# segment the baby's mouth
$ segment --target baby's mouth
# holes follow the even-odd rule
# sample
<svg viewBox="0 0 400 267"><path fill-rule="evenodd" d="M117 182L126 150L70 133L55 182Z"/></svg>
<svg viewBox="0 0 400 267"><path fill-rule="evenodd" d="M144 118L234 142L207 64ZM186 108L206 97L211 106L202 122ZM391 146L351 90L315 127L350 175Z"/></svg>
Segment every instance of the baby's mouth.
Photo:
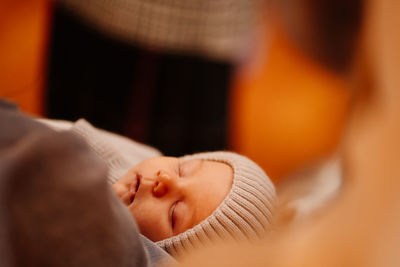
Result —
<svg viewBox="0 0 400 267"><path fill-rule="evenodd" d="M130 204L132 204L135 198L137 192L138 192L140 184L141 176L140 174L137 174L133 181L131 185L129 194L130 200Z"/></svg>

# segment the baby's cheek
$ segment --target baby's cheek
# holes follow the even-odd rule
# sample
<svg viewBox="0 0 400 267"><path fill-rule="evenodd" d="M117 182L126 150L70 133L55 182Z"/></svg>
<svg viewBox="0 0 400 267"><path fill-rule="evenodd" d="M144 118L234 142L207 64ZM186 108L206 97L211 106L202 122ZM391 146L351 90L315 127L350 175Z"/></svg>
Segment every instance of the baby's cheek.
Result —
<svg viewBox="0 0 400 267"><path fill-rule="evenodd" d="M171 236L172 235L166 226L161 219L159 214L150 212L146 212L139 209L131 209L131 214L132 212L133 217L137 223L140 233L142 234L154 242L162 240Z"/></svg>

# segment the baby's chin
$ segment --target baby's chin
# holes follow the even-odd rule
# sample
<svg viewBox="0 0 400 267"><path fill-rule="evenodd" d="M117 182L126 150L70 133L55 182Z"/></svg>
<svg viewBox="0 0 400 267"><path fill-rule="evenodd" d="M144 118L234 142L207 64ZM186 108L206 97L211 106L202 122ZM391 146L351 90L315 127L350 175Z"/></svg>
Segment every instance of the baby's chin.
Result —
<svg viewBox="0 0 400 267"><path fill-rule="evenodd" d="M119 198L127 191L127 187L124 184L120 183L114 183L112 186L113 191L116 193Z"/></svg>

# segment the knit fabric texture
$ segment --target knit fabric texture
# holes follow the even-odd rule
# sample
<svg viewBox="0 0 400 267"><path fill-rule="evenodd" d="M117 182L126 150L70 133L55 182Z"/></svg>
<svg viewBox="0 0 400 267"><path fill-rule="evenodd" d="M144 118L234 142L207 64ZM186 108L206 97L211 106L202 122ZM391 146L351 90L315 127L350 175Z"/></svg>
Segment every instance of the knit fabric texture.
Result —
<svg viewBox="0 0 400 267"><path fill-rule="evenodd" d="M102 31L122 40L169 52L186 52L195 53L218 59L229 60L234 59L253 37L261 0L139 0L58 0L66 7Z"/></svg>
<svg viewBox="0 0 400 267"><path fill-rule="evenodd" d="M76 122L62 121L41 119L39 121L57 131L69 131L83 139L96 154L103 160L106 165L108 170L107 177L109 183L113 184L127 173L130 168L146 159L162 155L157 149L135 141L126 137L96 128L84 119L80 119Z"/></svg>
<svg viewBox="0 0 400 267"><path fill-rule="evenodd" d="M218 151L220 152L208 152L195 154L182 157L183 160L196 159L208 160L226 163L232 167L233 173L233 181L231 190L217 209L207 218L192 228L180 234L164 240L158 241L157 244L171 254L178 257L195 248L203 246L218 240L256 240L263 236L269 228L271 224L272 215L276 200L276 194L274 185L262 169L255 163L246 157L230 152Z"/></svg>

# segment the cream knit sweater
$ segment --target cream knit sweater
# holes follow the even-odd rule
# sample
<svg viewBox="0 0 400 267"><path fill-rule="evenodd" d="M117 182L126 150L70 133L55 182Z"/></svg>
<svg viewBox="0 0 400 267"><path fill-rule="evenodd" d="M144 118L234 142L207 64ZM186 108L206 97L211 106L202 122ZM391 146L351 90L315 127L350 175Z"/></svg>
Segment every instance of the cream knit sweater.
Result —
<svg viewBox="0 0 400 267"><path fill-rule="evenodd" d="M56 131L69 131L83 138L85 141L91 148L105 163L108 169L108 180L110 183L114 183L126 173L132 167L145 159L162 155L157 149L137 142L122 136L96 128L84 119L81 119L76 122L63 121L57 120L40 119L38 120Z"/></svg>

